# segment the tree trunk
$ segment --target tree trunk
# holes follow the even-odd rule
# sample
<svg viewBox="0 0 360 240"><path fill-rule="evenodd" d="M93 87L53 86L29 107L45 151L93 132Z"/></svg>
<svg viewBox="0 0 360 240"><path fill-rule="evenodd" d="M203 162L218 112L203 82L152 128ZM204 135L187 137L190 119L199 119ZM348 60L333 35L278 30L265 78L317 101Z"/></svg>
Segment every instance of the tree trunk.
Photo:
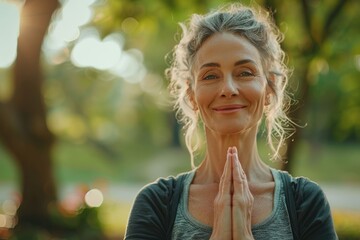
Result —
<svg viewBox="0 0 360 240"><path fill-rule="evenodd" d="M9 102L0 104L0 139L5 147L13 157L18 166L20 179L19 180L22 196L22 201L17 213L18 217L18 226L31 225L42 227L48 227L50 223L50 206L55 202L57 197L52 165L51 150L54 142L54 138L47 126L46 121L46 109L42 93L43 79L40 60L42 43L50 22L53 13L59 4L56 0L27 0L23 7L21 15L21 24L20 33L18 41L18 50L13 73L13 94Z"/></svg>
<svg viewBox="0 0 360 240"><path fill-rule="evenodd" d="M294 121L304 120L304 115L307 111L310 100L309 92L310 90L310 82L313 80L309 74L311 60L320 53L322 48L333 32L337 32L333 25L342 13L344 8L349 2L348 0L338 0L330 10L325 18L321 33L318 33L317 37L315 37L313 27L313 20L312 13L309 2L308 0L301 0L302 10L302 19L305 31L307 32L308 40L307 48L304 48L298 56L303 56L305 62L301 65L305 67L299 71L299 84L300 82L299 90L300 94L298 98L300 104L292 105L290 111L290 118ZM287 140L287 149L285 158L288 162L287 164L283 164L282 168L290 173L293 168L295 152L298 144L297 140L301 134L302 128L297 127L295 134L291 138ZM304 123L300 122L300 126Z"/></svg>

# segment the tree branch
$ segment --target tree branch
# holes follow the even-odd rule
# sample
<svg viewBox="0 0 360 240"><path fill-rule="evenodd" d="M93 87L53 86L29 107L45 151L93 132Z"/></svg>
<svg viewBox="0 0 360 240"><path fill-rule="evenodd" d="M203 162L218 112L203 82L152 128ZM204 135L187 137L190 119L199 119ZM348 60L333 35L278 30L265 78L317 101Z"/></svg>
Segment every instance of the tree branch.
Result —
<svg viewBox="0 0 360 240"><path fill-rule="evenodd" d="M326 41L329 36L331 35L334 30L334 28L332 27L336 19L340 14L348 1L349 0L339 0L327 17L326 21L325 21L323 34L321 40L322 43Z"/></svg>
<svg viewBox="0 0 360 240"><path fill-rule="evenodd" d="M44 36L45 35L53 13L58 5L57 0L50 0L46 1L36 0L27 0L24 5L21 15L22 19L20 33L18 40L18 50L13 72L14 76L13 81L14 88L11 103L14 108L14 114L21 123L20 129L24 135L32 139L37 144L43 145L53 141L53 137L46 124L46 109L42 92L43 77L40 62L41 48Z"/></svg>
<svg viewBox="0 0 360 240"><path fill-rule="evenodd" d="M303 16L303 20L304 26L307 31L309 38L310 36L311 42L311 48L312 48L316 45L316 41L313 34L312 29L311 12L310 8L308 4L308 0L301 0L302 10Z"/></svg>

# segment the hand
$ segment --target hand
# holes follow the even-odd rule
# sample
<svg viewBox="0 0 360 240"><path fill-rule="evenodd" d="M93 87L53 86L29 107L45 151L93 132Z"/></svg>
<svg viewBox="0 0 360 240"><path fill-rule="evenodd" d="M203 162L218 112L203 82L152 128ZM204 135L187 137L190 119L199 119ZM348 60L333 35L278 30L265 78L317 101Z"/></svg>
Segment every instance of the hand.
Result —
<svg viewBox="0 0 360 240"><path fill-rule="evenodd" d="M219 187L219 191L214 201L214 221L212 234L210 238L212 240L232 240L232 217L231 219L232 211L232 197L231 193L232 181L232 160L231 153L228 149L227 157L222 176L220 180Z"/></svg>
<svg viewBox="0 0 360 240"><path fill-rule="evenodd" d="M247 179L239 161L236 147L229 147L227 155L227 160L224 167L224 171L220 181L218 194L215 199L214 204L214 219L213 232L210 239L220 239L224 240L231 239L253 239L251 228L251 215L253 203L253 197L249 189Z"/></svg>
<svg viewBox="0 0 360 240"><path fill-rule="evenodd" d="M238 155L236 147L233 147L232 152L232 167L233 165L232 174L232 182L234 190L232 196L232 229L233 239L253 239L251 228L251 216L253 205L254 199L249 189L247 178L238 158Z"/></svg>

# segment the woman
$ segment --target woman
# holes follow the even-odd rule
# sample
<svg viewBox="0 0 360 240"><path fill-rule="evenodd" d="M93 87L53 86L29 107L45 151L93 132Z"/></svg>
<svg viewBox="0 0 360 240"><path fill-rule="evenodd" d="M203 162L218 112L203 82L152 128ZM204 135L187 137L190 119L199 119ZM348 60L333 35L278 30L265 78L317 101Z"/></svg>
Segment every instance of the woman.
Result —
<svg viewBox="0 0 360 240"><path fill-rule="evenodd" d="M282 125L291 123L285 113L288 100L285 90L287 82L287 69L284 63L284 54L279 45L281 35L269 18L268 13L239 5L231 5L203 16L193 14L188 27L183 25L183 37L174 49L174 60L167 72L170 79L172 92L176 100L176 106L186 129L186 143L190 153L193 165L194 153L201 142L196 136L199 128L204 131L206 150L205 157L199 166L188 172L175 177L169 177L148 185L141 190L136 199L130 215L125 239L256 239L337 239L334 229L328 202L318 185L304 178L293 178L286 173L271 168L263 162L259 156L256 139L260 124L264 118L268 136L268 142L274 153L274 158L279 157L279 150L285 139L287 132ZM276 135L276 145L272 137Z"/></svg>

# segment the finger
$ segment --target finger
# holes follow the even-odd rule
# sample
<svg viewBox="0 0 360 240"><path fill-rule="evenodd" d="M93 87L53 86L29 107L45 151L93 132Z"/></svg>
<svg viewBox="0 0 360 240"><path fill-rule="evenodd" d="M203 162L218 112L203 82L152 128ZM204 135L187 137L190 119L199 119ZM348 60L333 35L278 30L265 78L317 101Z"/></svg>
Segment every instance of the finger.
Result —
<svg viewBox="0 0 360 240"><path fill-rule="evenodd" d="M238 183L239 184L243 184L246 179L246 177L245 172L244 172L242 167L238 158L238 155L236 147L233 147L232 161L233 165L232 171L233 179L234 184Z"/></svg>
<svg viewBox="0 0 360 240"><path fill-rule="evenodd" d="M232 181L232 172L231 167L232 163L232 158L230 150L230 148L229 148L227 153L227 157L223 172L222 176L220 180L219 187L219 192L223 193L224 194L230 194L231 187Z"/></svg>
<svg viewBox="0 0 360 240"><path fill-rule="evenodd" d="M233 169L232 168L233 177L234 193L232 197L232 233L233 239L244 239L244 236L252 236L251 227L251 217L253 202L253 197L248 186L247 178L239 160L237 150L235 146L232 151Z"/></svg>
<svg viewBox="0 0 360 240"><path fill-rule="evenodd" d="M238 156L236 148L233 151L233 158L232 156L234 166L232 170L233 182L232 182L234 186L234 195L236 195L235 199L243 198L247 199L246 198L251 195L251 193L248 184L247 178L245 173L238 158Z"/></svg>
<svg viewBox="0 0 360 240"><path fill-rule="evenodd" d="M210 239L231 239L231 225L232 227L231 218L231 202L230 187L232 183L231 174L231 161L232 159L230 149L228 149L226 160L224 167L223 173L220 180L219 187L219 191L214 201L214 216L213 231Z"/></svg>
<svg viewBox="0 0 360 240"><path fill-rule="evenodd" d="M235 191L242 191L242 188L245 183L244 182L246 181L246 177L244 171L241 166L240 162L237 156L237 154L233 154L233 166L234 166L232 170L233 180Z"/></svg>

